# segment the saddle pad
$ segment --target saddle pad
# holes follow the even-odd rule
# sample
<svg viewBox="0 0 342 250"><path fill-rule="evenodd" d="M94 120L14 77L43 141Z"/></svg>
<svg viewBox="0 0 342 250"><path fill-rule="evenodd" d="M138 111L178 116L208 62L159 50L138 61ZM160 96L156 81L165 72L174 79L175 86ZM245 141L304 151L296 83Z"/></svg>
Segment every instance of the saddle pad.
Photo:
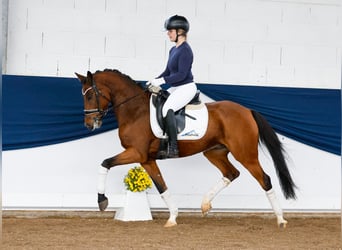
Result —
<svg viewBox="0 0 342 250"><path fill-rule="evenodd" d="M206 132L208 124L208 112L207 108L205 104L202 103L198 105L187 105L185 111L186 114L192 117L196 118L196 120L192 119L185 115L185 129L178 134L178 140L195 140L199 139L204 136ZM164 138L166 137L163 132L158 123L156 116L156 110L152 102L152 98L150 98L150 122L152 131L154 135L158 138Z"/></svg>

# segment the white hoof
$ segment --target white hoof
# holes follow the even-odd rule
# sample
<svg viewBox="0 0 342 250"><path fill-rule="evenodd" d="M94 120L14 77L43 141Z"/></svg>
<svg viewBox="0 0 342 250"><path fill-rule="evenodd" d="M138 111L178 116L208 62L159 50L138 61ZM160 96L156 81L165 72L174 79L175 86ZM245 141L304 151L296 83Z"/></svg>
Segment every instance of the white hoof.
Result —
<svg viewBox="0 0 342 250"><path fill-rule="evenodd" d="M175 220L171 220L169 219L164 226L164 227L168 228L166 227L172 227L177 225L177 222Z"/></svg>
<svg viewBox="0 0 342 250"><path fill-rule="evenodd" d="M282 219L278 219L278 227L281 228L286 228L288 222L286 220Z"/></svg>
<svg viewBox="0 0 342 250"><path fill-rule="evenodd" d="M203 217L204 216L206 216L208 214L212 207L210 202L205 202L207 203L202 203L201 208Z"/></svg>

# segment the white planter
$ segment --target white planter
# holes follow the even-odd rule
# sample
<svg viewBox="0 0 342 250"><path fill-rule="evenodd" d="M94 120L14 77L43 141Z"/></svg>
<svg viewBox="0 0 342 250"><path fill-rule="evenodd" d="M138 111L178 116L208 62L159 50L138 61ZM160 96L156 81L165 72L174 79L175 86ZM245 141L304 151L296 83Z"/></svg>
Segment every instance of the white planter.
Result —
<svg viewBox="0 0 342 250"><path fill-rule="evenodd" d="M127 191L126 196L123 207L116 211L114 218L114 219L124 221L141 221L152 220L152 216L149 205L146 192L134 192Z"/></svg>

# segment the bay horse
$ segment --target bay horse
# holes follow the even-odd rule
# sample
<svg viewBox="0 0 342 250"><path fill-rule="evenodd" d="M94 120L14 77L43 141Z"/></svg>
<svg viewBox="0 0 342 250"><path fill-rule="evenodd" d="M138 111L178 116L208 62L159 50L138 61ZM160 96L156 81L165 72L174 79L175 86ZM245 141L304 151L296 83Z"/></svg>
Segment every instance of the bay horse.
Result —
<svg viewBox="0 0 342 250"><path fill-rule="evenodd" d="M205 135L197 140L178 140L179 157L184 157L203 152L204 156L222 173L222 178L204 195L201 206L202 214L206 215L211 209L211 202L217 194L239 176L240 173L227 158L229 152L246 168L257 181L265 192L277 219L278 227L286 227L287 222L283 217L283 213L271 184L271 179L263 170L258 159L258 142L263 143L271 155L282 190L286 199L296 199L295 186L285 160L283 147L273 129L261 114L231 101L220 101L205 104L208 110L209 121ZM108 200L105 194L105 181L110 168L120 165L134 163L140 163L148 173L168 208L170 215L164 227L169 227L177 225L176 219L178 215L178 209L169 191L156 162L160 141L152 132L150 122L150 112L149 101L151 93L128 76L117 70L107 69L93 73L88 71L86 76L75 73L82 84L82 93L84 101L84 124L90 131L101 127L102 119L111 105L118 122L119 135L124 151L110 158L104 160L98 170L98 202L100 211L104 211L108 205Z"/></svg>

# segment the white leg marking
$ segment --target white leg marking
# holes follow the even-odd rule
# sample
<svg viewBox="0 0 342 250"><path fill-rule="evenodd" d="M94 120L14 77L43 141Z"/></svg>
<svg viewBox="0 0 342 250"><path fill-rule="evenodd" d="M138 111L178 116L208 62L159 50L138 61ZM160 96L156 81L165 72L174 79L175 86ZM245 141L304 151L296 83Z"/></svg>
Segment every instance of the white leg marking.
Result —
<svg viewBox="0 0 342 250"><path fill-rule="evenodd" d="M98 193L103 194L105 194L105 190L106 178L108 174L108 169L104 167L100 166L99 165L98 174L98 183L97 187Z"/></svg>
<svg viewBox="0 0 342 250"><path fill-rule="evenodd" d="M266 194L270 203L271 203L272 208L277 218L277 223L279 227L286 227L287 222L283 217L283 212L276 197L275 193L273 189L269 189L271 190L266 191Z"/></svg>
<svg viewBox="0 0 342 250"><path fill-rule="evenodd" d="M231 183L231 181L227 178L226 177L222 177L216 185L211 188L208 192L203 198L201 206L202 211L203 215L207 215L211 208L211 202L217 194Z"/></svg>
<svg viewBox="0 0 342 250"><path fill-rule="evenodd" d="M177 225L176 219L178 215L178 208L174 202L174 201L171 196L171 195L167 189L165 192L161 194L161 196L164 201L169 209L170 215L169 219L168 220L164 226L165 227L171 227Z"/></svg>

